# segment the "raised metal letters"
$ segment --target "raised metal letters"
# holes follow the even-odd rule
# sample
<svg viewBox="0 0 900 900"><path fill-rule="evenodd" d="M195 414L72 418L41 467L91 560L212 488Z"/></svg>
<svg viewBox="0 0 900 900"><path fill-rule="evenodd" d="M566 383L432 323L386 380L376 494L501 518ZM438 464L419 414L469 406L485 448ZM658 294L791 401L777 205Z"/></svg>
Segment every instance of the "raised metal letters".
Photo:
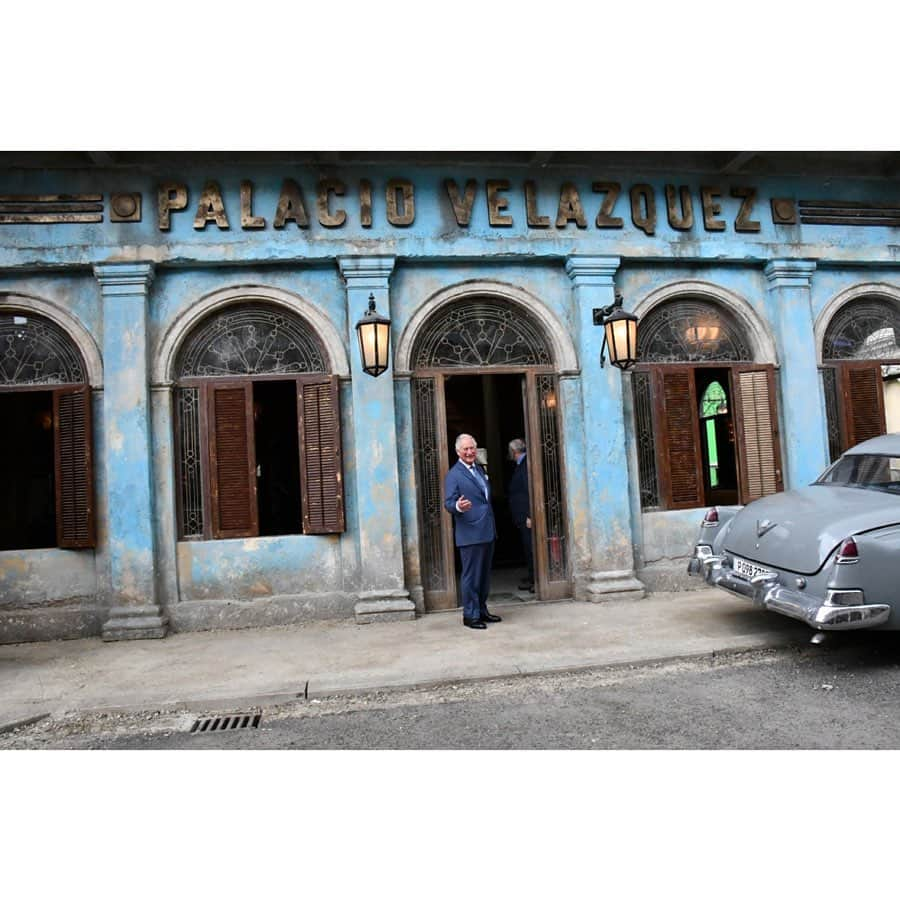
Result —
<svg viewBox="0 0 900 900"><path fill-rule="evenodd" d="M413 224L415 217L414 187L411 182L404 179L391 179L388 183L386 189L387 219L391 225L405 227Z"/></svg>
<svg viewBox="0 0 900 900"><path fill-rule="evenodd" d="M170 212L186 209L188 201L188 193L186 185L179 183L167 182L158 186L158 227L161 232L170 230L171 225Z"/></svg>
<svg viewBox="0 0 900 900"><path fill-rule="evenodd" d="M289 221L294 221L298 228L309 228L309 222L300 188L293 179L285 179L282 185L275 216L273 222L273 227L280 229Z"/></svg>
<svg viewBox="0 0 900 900"><path fill-rule="evenodd" d="M526 181L524 185L525 198L526 202L526 220L529 227L541 228L545 228L549 227L550 223L549 217L538 214L536 197L537 193L535 182L531 181Z"/></svg>
<svg viewBox="0 0 900 900"><path fill-rule="evenodd" d="M319 223L325 227L332 228L343 225L347 217L346 213L342 208L332 213L329 204L329 197L332 192L338 196L343 196L345 192L345 184L336 178L322 178L319 183L317 194L317 215Z"/></svg>
<svg viewBox="0 0 900 900"><path fill-rule="evenodd" d="M491 226L509 227L513 225L513 220L511 216L502 214L502 210L508 208L508 199L499 192L509 190L510 185L508 179L500 180L487 180L486 185L489 220Z"/></svg>
<svg viewBox="0 0 900 900"><path fill-rule="evenodd" d="M265 217L254 216L252 210L252 182L245 180L240 183L241 225L244 230L255 229L260 229L265 227L266 221Z"/></svg>
<svg viewBox="0 0 900 900"><path fill-rule="evenodd" d="M701 203L703 210L703 216L704 226L707 231L714 232L724 231L727 228L724 220L714 218L721 213L721 205L712 199L721 195L721 190L717 187L705 186L701 188Z"/></svg>
<svg viewBox="0 0 900 900"><path fill-rule="evenodd" d="M649 236L654 235L657 219L655 199L652 187L647 184L636 184L630 189L631 213L633 224ZM642 210L642 199L644 208Z"/></svg>
<svg viewBox="0 0 900 900"><path fill-rule="evenodd" d="M617 182L593 182L592 187L592 192L605 194L600 210L597 215L595 225L599 228L614 228L619 229L623 228L623 218L611 216L621 191L621 184Z"/></svg>
<svg viewBox="0 0 900 900"><path fill-rule="evenodd" d="M566 182L561 187L556 223L556 228L564 228L569 221L574 221L578 228L587 228L587 223L578 191L574 184Z"/></svg>
<svg viewBox="0 0 900 900"><path fill-rule="evenodd" d="M372 188L371 183L367 180L362 180L359 182L360 202L360 222L363 228L370 228L372 225Z"/></svg>
<svg viewBox="0 0 900 900"><path fill-rule="evenodd" d="M756 189L749 187L732 187L731 192L731 196L737 198L742 198L743 202L734 223L734 228L736 232L760 232L761 226L759 221L750 220L756 198Z"/></svg>
<svg viewBox="0 0 900 900"><path fill-rule="evenodd" d="M450 200L457 224L462 227L467 227L470 223L477 186L477 180L471 179L466 182L464 198L460 198L456 182L452 179L444 179L444 187Z"/></svg>
<svg viewBox="0 0 900 900"><path fill-rule="evenodd" d="M218 183L214 181L206 182L201 195L193 225L195 230L204 230L208 222L214 221L221 230L226 230L230 227L225 210Z"/></svg>
<svg viewBox="0 0 900 900"><path fill-rule="evenodd" d="M680 211L676 206L676 190L674 185L666 184L665 191L668 223L673 229L685 231L690 230L693 226L694 222L692 200L689 188L685 186L680 186Z"/></svg>

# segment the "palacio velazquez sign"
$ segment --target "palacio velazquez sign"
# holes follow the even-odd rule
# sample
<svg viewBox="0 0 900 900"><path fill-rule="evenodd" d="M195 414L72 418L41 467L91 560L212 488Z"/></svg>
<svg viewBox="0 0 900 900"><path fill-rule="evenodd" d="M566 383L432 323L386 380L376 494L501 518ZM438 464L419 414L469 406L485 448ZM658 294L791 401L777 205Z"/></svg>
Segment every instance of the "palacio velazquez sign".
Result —
<svg viewBox="0 0 900 900"><path fill-rule="evenodd" d="M777 226L790 224L900 226L900 203L873 203L828 199L810 200L784 196L761 199L757 186L628 183L604 180L578 186L569 180L552 186L529 180L515 182L507 178L455 180L447 177L422 188L406 178L393 178L377 186L365 178L350 183L337 177L324 177L311 184L285 177L277 190L258 191L250 179L224 185L208 179L199 192L182 181L166 181L155 185L156 227L167 233L177 221L188 219L196 232L239 230L248 231L296 229L388 226L401 229L412 226L424 195L433 212L435 201L451 226L467 230L475 215L486 215L489 228L618 230L630 227L650 237L664 221L674 231L759 233L765 215ZM112 192L106 199L103 193L0 194L0 225L86 223L143 221L143 192Z"/></svg>

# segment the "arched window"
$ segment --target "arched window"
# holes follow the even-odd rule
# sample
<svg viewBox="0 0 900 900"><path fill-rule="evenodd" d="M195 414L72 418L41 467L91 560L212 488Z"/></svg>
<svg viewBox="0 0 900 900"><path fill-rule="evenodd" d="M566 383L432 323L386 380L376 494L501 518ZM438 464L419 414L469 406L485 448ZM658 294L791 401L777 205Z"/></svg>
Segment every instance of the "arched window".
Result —
<svg viewBox="0 0 900 900"><path fill-rule="evenodd" d="M736 316L721 304L689 296L673 298L656 306L643 319L639 330L638 363L632 374L641 499L643 509L675 509L714 504L744 503L782 488L773 369L772 365L754 365L751 344Z"/></svg>
<svg viewBox="0 0 900 900"><path fill-rule="evenodd" d="M900 431L900 303L890 297L871 295L849 301L833 316L824 335L822 352L823 364L822 371L826 405L830 456L832 461L855 444L888 431Z"/></svg>
<svg viewBox="0 0 900 900"><path fill-rule="evenodd" d="M0 550L52 547L85 548L95 546L91 397L82 356L70 336L53 321L32 311L0 310L0 407L7 430L0 447L3 477L0 483Z"/></svg>
<svg viewBox="0 0 900 900"><path fill-rule="evenodd" d="M344 531L340 425L337 379L328 373L322 344L307 323L291 311L263 303L241 303L224 307L201 321L187 337L177 357L176 421L180 532L184 538L228 538L266 535L333 533Z"/></svg>

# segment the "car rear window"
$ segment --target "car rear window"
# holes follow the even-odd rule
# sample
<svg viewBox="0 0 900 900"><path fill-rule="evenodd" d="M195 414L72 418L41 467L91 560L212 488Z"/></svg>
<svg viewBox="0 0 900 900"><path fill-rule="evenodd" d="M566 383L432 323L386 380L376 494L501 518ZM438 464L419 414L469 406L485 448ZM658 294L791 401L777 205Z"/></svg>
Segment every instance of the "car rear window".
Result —
<svg viewBox="0 0 900 900"><path fill-rule="evenodd" d="M842 457L831 466L815 483L845 486L884 491L900 494L900 457L882 455L850 454Z"/></svg>

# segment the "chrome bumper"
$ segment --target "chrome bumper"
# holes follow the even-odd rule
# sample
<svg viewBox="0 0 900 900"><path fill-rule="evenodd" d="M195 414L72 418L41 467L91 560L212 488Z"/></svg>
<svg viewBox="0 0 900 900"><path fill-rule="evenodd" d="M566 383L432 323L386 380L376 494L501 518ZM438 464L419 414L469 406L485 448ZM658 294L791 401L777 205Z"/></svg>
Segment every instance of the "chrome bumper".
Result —
<svg viewBox="0 0 900 900"><path fill-rule="evenodd" d="M688 567L689 573L703 577L708 584L722 588L734 594L750 599L755 605L799 620L818 630L847 630L873 627L886 623L890 617L891 607L886 604L846 605L831 605L821 598L789 589L778 583L777 575L759 575L748 581L735 573L721 556L709 556L702 558L692 558Z"/></svg>

